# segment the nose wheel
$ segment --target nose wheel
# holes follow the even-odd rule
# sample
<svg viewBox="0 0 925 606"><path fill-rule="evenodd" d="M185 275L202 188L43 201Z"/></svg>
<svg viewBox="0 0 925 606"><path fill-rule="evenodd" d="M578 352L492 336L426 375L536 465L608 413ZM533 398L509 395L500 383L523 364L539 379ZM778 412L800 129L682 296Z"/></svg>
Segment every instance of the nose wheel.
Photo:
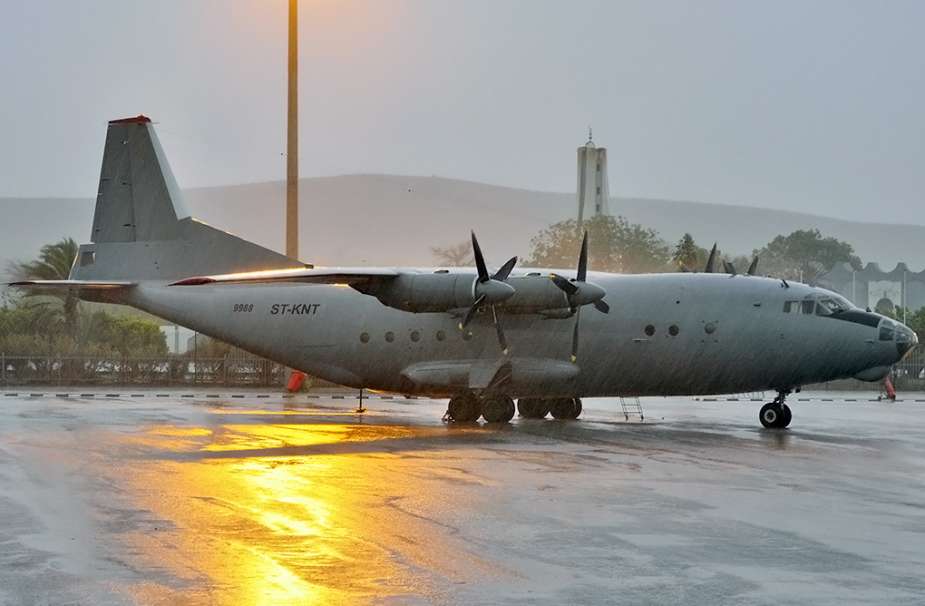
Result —
<svg viewBox="0 0 925 606"><path fill-rule="evenodd" d="M780 393L777 398L773 401L764 405L760 410L759 415L759 419L762 425L766 428L776 428L781 429L789 426L792 419L792 414L790 408L784 402L786 394Z"/></svg>

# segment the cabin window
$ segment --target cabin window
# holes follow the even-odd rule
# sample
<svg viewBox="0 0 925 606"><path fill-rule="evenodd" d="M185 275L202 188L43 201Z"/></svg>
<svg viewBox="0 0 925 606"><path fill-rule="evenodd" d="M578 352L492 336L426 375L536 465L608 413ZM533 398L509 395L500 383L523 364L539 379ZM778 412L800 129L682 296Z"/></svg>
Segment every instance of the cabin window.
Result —
<svg viewBox="0 0 925 606"><path fill-rule="evenodd" d="M802 308L802 313L806 315L812 315L814 311L815 305L815 300L805 300L801 302Z"/></svg>
<svg viewBox="0 0 925 606"><path fill-rule="evenodd" d="M462 336L463 340L468 341L472 339L473 333L470 331L467 330L463 331Z"/></svg>
<svg viewBox="0 0 925 606"><path fill-rule="evenodd" d="M412 342L418 342L420 339L420 332L416 330L413 330L410 334L410 338Z"/></svg>
<svg viewBox="0 0 925 606"><path fill-rule="evenodd" d="M385 340L390 343L393 342L395 337L393 331L389 331L385 333Z"/></svg>
<svg viewBox="0 0 925 606"><path fill-rule="evenodd" d="M706 334L713 334L716 330L716 325L713 323L708 323L704 326L704 330Z"/></svg>
<svg viewBox="0 0 925 606"><path fill-rule="evenodd" d="M445 340L446 336L445 332L442 330L438 330L436 333L436 340L441 341Z"/></svg>
<svg viewBox="0 0 925 606"><path fill-rule="evenodd" d="M668 331L671 336L677 336L679 333L679 328L678 326L673 324L674 325L670 325Z"/></svg>
<svg viewBox="0 0 925 606"><path fill-rule="evenodd" d="M656 330L654 326L650 324L645 327L644 331L646 335L650 337L654 335Z"/></svg>
<svg viewBox="0 0 925 606"><path fill-rule="evenodd" d="M370 341L370 337L369 333L365 332L362 332L360 336L360 341L365 344L369 342Z"/></svg>

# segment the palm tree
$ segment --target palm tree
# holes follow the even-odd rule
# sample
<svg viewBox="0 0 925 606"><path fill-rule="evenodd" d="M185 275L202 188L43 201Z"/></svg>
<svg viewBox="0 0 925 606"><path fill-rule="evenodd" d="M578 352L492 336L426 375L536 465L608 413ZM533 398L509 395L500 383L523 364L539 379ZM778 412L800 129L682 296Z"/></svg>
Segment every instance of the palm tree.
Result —
<svg viewBox="0 0 925 606"><path fill-rule="evenodd" d="M14 263L11 269L16 278L22 280L63 280L68 278L72 266L78 252L78 244L71 238L64 238L57 242L43 245L38 256L34 261ZM73 337L76 333L78 310L78 297L71 289L60 293L37 293L26 296L52 296L60 299L64 318L66 334Z"/></svg>

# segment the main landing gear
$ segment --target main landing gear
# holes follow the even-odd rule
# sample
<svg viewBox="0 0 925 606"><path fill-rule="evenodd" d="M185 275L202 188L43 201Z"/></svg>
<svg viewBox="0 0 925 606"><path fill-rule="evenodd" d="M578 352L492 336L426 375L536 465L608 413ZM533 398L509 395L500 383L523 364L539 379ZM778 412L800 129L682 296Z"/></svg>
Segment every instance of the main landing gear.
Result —
<svg viewBox="0 0 925 606"><path fill-rule="evenodd" d="M525 418L540 419L545 418L547 414L551 414L553 418L561 420L570 420L577 419L582 411L582 404L580 398L556 398L552 399L530 398L520 398L518 401L518 409L520 416Z"/></svg>
<svg viewBox="0 0 925 606"><path fill-rule="evenodd" d="M760 410L759 415L759 419L762 425L766 428L784 428L788 426L792 419L792 414L790 408L784 403L786 396L789 392L779 392L778 396L771 402L764 405Z"/></svg>
<svg viewBox="0 0 925 606"><path fill-rule="evenodd" d="M487 423L507 423L513 418L515 411L514 400L507 396L496 394L479 397L471 393L464 393L450 399L446 415L447 419L460 423L472 423L483 417ZM522 418L543 419L549 414L556 419L566 420L577 419L583 410L580 398L558 398L552 399L530 398L519 398L516 408Z"/></svg>

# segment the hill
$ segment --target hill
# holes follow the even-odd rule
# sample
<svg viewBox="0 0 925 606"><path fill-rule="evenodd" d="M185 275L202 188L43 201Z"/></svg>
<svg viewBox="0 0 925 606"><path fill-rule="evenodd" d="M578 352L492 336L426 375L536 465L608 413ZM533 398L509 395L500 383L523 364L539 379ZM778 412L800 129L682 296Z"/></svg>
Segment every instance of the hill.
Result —
<svg viewBox="0 0 925 606"><path fill-rule="evenodd" d="M428 265L434 261L429 247L453 245L466 239L470 228L476 229L489 260L500 262L514 254L528 254L530 238L546 225L575 215L574 194L539 192L443 178L382 175L351 175L301 180L301 249L303 261L329 265ZM888 269L903 260L915 271L925 266L925 226L852 222L834 218L757 208L682 201L639 198L615 198L610 207L630 220L656 229L667 241L674 242L687 230L705 247L717 240L724 251L747 254L779 234L814 227L831 236L850 242L864 262L873 261ZM284 182L190 189L184 193L192 214L216 226L277 250L282 249ZM68 234L82 243L88 239L94 203L84 199L29 199L1 198L0 213L6 218L0 248L0 262L33 257L41 245Z"/></svg>

